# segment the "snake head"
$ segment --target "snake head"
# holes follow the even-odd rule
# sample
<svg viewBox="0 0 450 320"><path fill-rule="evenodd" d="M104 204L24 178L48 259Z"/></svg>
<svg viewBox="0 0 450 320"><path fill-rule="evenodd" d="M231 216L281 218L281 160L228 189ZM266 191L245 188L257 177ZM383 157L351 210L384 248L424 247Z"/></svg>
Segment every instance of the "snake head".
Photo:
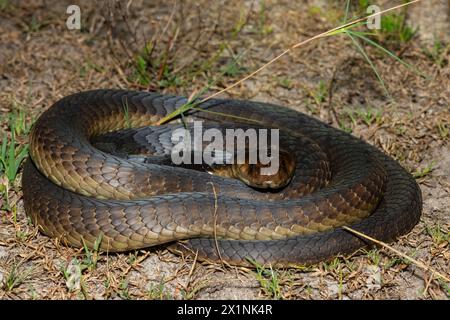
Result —
<svg viewBox="0 0 450 320"><path fill-rule="evenodd" d="M237 163L232 165L232 170L234 178L239 179L249 186L261 189L280 189L288 185L295 173L296 162L294 156L289 152L280 150L277 155L270 157L270 161L266 164L259 161L255 164L246 162L242 164Z"/></svg>

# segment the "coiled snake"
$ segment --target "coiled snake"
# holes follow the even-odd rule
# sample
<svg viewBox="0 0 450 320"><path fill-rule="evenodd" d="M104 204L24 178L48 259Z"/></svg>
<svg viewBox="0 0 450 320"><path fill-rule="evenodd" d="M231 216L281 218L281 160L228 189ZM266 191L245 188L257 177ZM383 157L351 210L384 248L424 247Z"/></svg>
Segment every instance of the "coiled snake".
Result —
<svg viewBox="0 0 450 320"><path fill-rule="evenodd" d="M137 249L170 242L179 249L196 251L200 258L214 260L222 259L232 264L249 265L252 261L279 266L314 263L341 254L348 254L369 243L341 228L345 224L363 233L383 241L390 241L410 231L419 220L422 208L420 189L413 178L397 162L363 141L304 114L275 105L250 101L213 99L202 103L185 115L219 126L225 120L235 123L246 123L250 119L271 128L293 133L290 149L297 159L295 173L288 186L276 192L263 191L249 187L241 181L186 168L139 161L107 153L93 145L92 140L105 133L117 130L151 125L187 102L186 98L155 93L118 90L97 90L73 94L60 100L40 116L32 129L30 137L30 160L25 165L22 182L26 212L45 234L60 238L63 243L79 247L85 244L91 247L101 237L100 249L111 252Z"/></svg>

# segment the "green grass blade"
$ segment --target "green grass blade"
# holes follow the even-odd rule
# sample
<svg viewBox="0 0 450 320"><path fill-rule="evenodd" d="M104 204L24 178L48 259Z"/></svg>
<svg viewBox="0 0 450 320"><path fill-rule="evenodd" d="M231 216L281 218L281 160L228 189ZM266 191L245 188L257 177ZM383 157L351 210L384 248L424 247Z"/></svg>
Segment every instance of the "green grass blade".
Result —
<svg viewBox="0 0 450 320"><path fill-rule="evenodd" d="M345 33L349 30L356 27L361 26L366 24L366 22L359 22L361 23L357 23L344 27L338 29L327 33L326 36L332 36L341 34Z"/></svg>
<svg viewBox="0 0 450 320"><path fill-rule="evenodd" d="M368 56L364 49L361 45L355 38L353 35L348 32L345 33L350 37L350 38L360 53L365 59L368 63L374 72L380 83L387 97L391 100L393 100L383 80L377 70L375 66L371 60Z"/></svg>
<svg viewBox="0 0 450 320"><path fill-rule="evenodd" d="M348 33L359 38L363 40L382 51L415 73L425 78L429 78L430 77L426 75L419 71L418 69L404 61L396 55L376 42L365 36L365 34L366 33L349 30Z"/></svg>
<svg viewBox="0 0 450 320"><path fill-rule="evenodd" d="M208 90L209 86L209 85L203 89L185 104L180 107L161 119L157 122L157 126L171 120L176 117L199 105L199 102L195 101L202 95L204 91Z"/></svg>
<svg viewBox="0 0 450 320"><path fill-rule="evenodd" d="M0 172L4 172L6 169L6 155L7 139L6 135L5 135L2 140L2 143L0 153Z"/></svg>
<svg viewBox="0 0 450 320"><path fill-rule="evenodd" d="M21 164L27 156L28 154L28 146L26 146L22 148L19 153L15 160L14 170L11 176L13 180L16 177L19 170L19 168Z"/></svg>
<svg viewBox="0 0 450 320"><path fill-rule="evenodd" d="M352 30L350 32L354 34L352 35L361 35L372 36L376 36L377 34L373 32L360 31L356 31Z"/></svg>
<svg viewBox="0 0 450 320"><path fill-rule="evenodd" d="M346 2L346 6L344 19L343 23L346 23L348 19L348 17L350 6L350 0L347 0Z"/></svg>
<svg viewBox="0 0 450 320"><path fill-rule="evenodd" d="M15 177L14 172L16 151L15 146L15 136L14 132L11 132L11 140L8 147L7 163L6 172L7 177L10 182L14 180Z"/></svg>
<svg viewBox="0 0 450 320"><path fill-rule="evenodd" d="M260 124L262 124L262 122L258 120L241 117L234 115L224 113L220 112L210 111L212 110L203 109L195 106L191 108L194 110L197 110L202 112L214 114L219 115L225 117L237 119L241 120L245 120L247 122L252 122Z"/></svg>

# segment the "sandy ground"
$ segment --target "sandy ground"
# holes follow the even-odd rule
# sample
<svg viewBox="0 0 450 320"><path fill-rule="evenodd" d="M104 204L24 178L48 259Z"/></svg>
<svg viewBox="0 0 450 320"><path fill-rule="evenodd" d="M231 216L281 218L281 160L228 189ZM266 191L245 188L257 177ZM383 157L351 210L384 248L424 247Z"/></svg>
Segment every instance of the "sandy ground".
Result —
<svg viewBox="0 0 450 320"><path fill-rule="evenodd" d="M211 80L216 80L209 92L215 92L263 64L293 44L338 25L344 16L345 0L331 5L326 1L233 1L131 1L128 9L125 3L80 1L82 29L70 31L66 27L66 7L74 1L0 1L0 132L8 137L7 116L20 107L31 121L58 99L73 92L96 88L122 88L160 91L186 95L202 88ZM449 277L450 245L450 156L449 133L450 128L449 7L447 1L421 1L407 12L407 24L420 27L411 41L397 42L384 39L387 47L427 76L421 77L374 48L365 47L386 85L393 100L388 99L374 73L349 39L344 35L320 39L290 53L252 79L229 91L222 96L278 103L315 116L338 127L348 130L388 153L416 176L423 193L424 206L422 219L412 232L392 245ZM91 256L83 251L65 247L41 234L29 222L22 208L20 174L9 195L10 208L6 209L3 196L0 214L0 298L13 299L219 299L449 299L450 285L386 249L374 249L305 268L282 270L253 270L210 265L173 255L162 247L122 254ZM144 74L149 79L139 79L135 61L147 43L153 44L151 57ZM239 64L220 75L238 56ZM400 2L384 1L383 8ZM21 143L26 143L26 135L17 137ZM81 275L76 271L84 264Z"/></svg>

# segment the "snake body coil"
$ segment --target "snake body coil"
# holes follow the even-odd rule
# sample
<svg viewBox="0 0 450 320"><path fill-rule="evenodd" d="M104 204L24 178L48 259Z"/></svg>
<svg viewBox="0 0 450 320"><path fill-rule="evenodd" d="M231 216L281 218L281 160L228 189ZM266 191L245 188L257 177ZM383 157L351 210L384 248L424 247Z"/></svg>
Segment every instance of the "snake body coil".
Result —
<svg viewBox="0 0 450 320"><path fill-rule="evenodd" d="M91 143L92 138L111 131L151 125L187 102L186 98L153 93L118 90L97 90L73 94L58 101L36 121L30 137L30 160L25 165L22 182L26 212L45 234L60 238L65 243L79 247L85 244L92 247L98 237L102 237L100 248L106 251L123 251L176 241L178 248L194 250L200 258L215 260L220 258L237 265L248 265L250 260L280 266L314 263L341 254L348 254L369 243L339 227L347 225L363 233L383 241L390 241L410 231L419 220L422 206L420 189L412 177L396 162L375 148L352 136L296 111L265 103L235 100L210 100L201 104L187 115L219 125L229 115L228 121L245 123L247 119L257 120L269 128L278 128L298 136L292 152L298 157L296 171L289 186L277 193L255 190L236 180L178 167L139 162L101 151Z"/></svg>

